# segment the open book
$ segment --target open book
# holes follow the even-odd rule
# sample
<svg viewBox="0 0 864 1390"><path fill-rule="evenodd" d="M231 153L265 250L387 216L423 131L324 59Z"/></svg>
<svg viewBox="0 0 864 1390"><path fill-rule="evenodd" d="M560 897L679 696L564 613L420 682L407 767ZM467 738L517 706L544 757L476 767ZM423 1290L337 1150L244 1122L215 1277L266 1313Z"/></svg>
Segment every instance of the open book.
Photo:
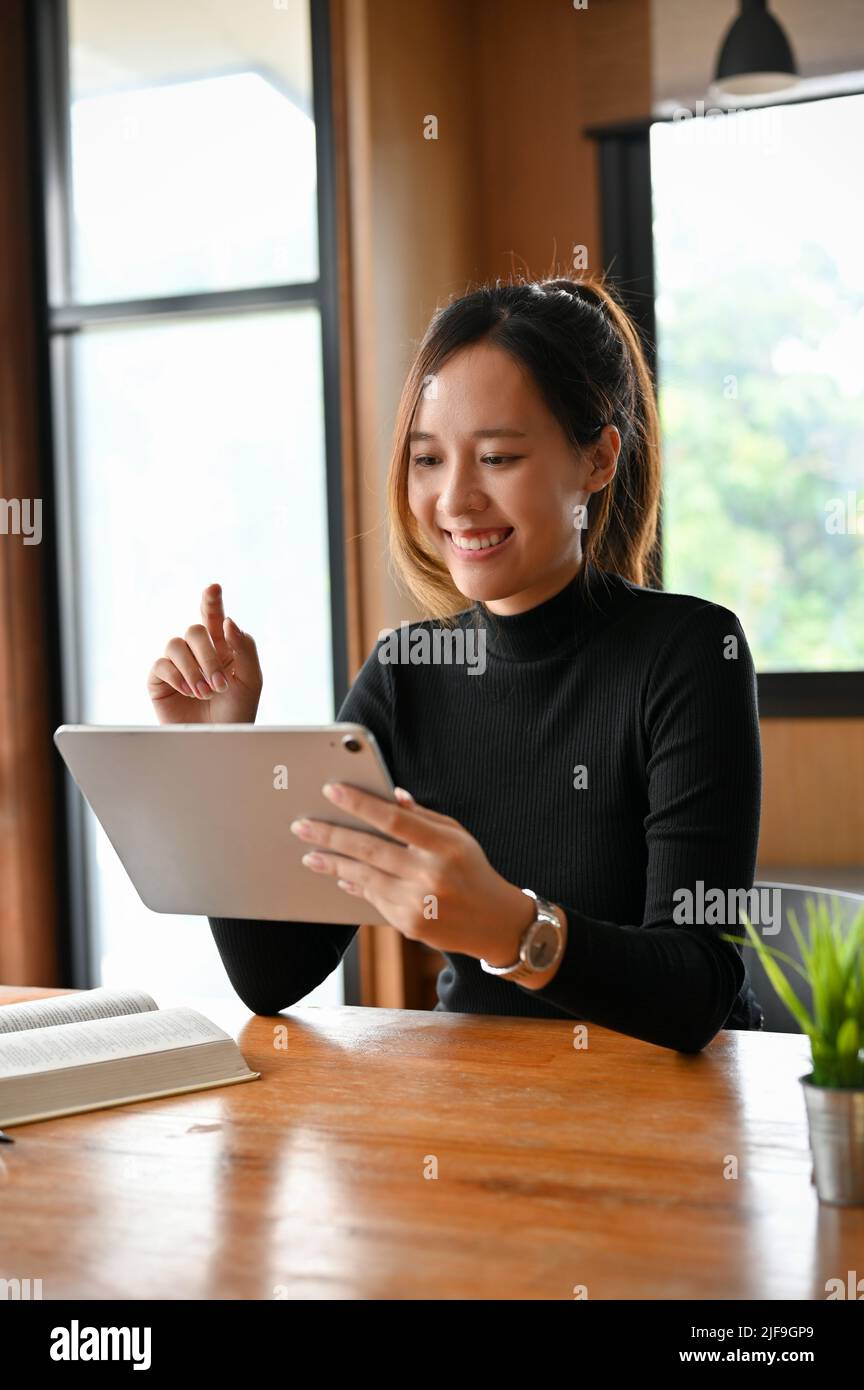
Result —
<svg viewBox="0 0 864 1390"><path fill-rule="evenodd" d="M183 1006L160 1010L152 998L143 992L100 988L62 996L0 1006L0 1127L256 1079L262 1074L250 1070L233 1039L197 1011Z"/></svg>

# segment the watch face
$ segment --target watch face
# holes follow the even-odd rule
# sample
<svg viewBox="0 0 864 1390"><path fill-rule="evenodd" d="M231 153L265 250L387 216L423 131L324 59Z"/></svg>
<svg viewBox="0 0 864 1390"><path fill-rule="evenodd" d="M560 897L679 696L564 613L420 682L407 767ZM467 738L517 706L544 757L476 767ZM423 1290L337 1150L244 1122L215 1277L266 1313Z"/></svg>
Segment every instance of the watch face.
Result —
<svg viewBox="0 0 864 1390"><path fill-rule="evenodd" d="M530 943L529 956L530 963L533 969L539 972L549 967L553 962L557 953L560 933L556 928L547 923L541 923L535 932Z"/></svg>

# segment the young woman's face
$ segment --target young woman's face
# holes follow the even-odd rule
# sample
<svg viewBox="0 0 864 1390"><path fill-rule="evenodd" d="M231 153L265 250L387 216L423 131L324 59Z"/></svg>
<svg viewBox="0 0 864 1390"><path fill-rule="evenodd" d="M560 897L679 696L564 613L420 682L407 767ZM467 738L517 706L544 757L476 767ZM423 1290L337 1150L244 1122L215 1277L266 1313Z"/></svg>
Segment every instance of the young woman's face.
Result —
<svg viewBox="0 0 864 1390"><path fill-rule="evenodd" d="M485 602L492 612L510 614L527 610L558 592L578 570L582 561L580 517L591 494L605 486L614 474L621 438L615 426L606 426L595 445L576 452L544 402L531 376L505 350L480 342L457 352L437 373L418 404L410 438L408 497L410 508L425 536L442 556L458 589L468 598Z"/></svg>

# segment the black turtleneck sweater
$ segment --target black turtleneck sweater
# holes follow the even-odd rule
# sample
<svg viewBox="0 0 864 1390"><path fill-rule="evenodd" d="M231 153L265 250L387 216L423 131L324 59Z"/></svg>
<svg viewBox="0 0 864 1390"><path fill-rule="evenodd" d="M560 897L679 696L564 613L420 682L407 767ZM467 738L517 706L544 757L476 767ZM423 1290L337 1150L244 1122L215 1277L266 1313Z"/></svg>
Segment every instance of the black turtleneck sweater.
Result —
<svg viewBox="0 0 864 1390"><path fill-rule="evenodd" d="M472 956L450 952L438 979L439 1009L469 1013L581 1019L681 1052L699 1052L721 1028L761 1028L763 1015L749 984L740 948L720 939L720 931L744 932L733 914L729 926L679 925L673 918L676 890L728 890L752 888L760 821L761 759L755 672L745 635L734 612L700 598L641 587L588 565L585 588L578 576L554 596L525 613L499 618L476 603L457 617L458 626L484 629L485 671L470 673L468 664L396 664L379 660L380 637L339 711L339 719L364 724L376 737L395 784L407 788L421 805L455 817L477 839L493 867L511 883L533 890L566 910L569 927L566 951L553 980L537 991L493 976ZM274 1014L303 998L336 968L357 929L350 925L208 919L232 985L254 1013Z"/></svg>

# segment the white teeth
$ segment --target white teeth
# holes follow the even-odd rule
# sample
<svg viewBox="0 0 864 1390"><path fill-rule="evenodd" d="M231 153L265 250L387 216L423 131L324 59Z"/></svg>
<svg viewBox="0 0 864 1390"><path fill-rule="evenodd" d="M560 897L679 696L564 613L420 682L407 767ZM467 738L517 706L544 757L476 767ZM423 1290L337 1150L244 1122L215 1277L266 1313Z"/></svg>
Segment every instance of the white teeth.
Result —
<svg viewBox="0 0 864 1390"><path fill-rule="evenodd" d="M493 532L481 538L477 537L462 539L451 533L451 538L456 546L461 549L470 550L486 549L498 544L510 533L502 532Z"/></svg>

